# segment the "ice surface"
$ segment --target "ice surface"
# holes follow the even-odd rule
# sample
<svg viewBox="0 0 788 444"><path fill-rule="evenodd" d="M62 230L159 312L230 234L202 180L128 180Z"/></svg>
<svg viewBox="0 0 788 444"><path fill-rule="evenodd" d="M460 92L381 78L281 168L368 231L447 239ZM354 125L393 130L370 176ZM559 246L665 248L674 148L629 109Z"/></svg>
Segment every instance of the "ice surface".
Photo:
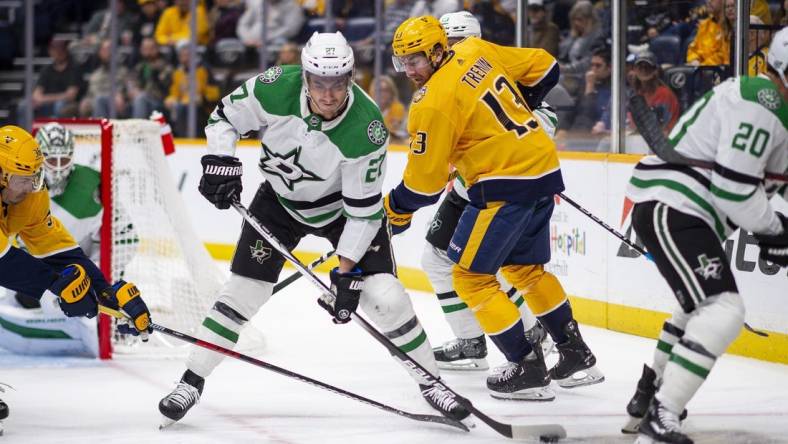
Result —
<svg viewBox="0 0 788 444"><path fill-rule="evenodd" d="M0 352L0 380L16 388L2 395L12 408L0 444L21 443L308 443L333 444L499 443L508 441L479 421L470 433L402 418L256 367L229 358L208 378L202 400L182 421L160 432L157 402L173 388L184 369L182 360L121 355L110 363L84 359L16 357ZM421 398L415 383L376 341L355 324L335 326L315 302L318 293L303 279L275 296L253 321L266 336L267 348L258 358L410 412L435 414ZM535 403L493 400L484 387L486 372L462 373L443 372L447 385L473 401L477 408L500 421L521 424L556 422L565 425L569 438L563 442L608 443L632 443L633 437L619 434L625 418L625 406L633 391L644 362L650 362L654 341L585 326L581 329L607 378L603 384L569 390L552 385L558 397L551 403ZM788 443L788 366L725 355L720 360L696 398L691 401L685 429L697 443ZM451 337L435 296L410 291L417 312L434 346ZM490 344L490 365L503 363L502 355Z"/></svg>

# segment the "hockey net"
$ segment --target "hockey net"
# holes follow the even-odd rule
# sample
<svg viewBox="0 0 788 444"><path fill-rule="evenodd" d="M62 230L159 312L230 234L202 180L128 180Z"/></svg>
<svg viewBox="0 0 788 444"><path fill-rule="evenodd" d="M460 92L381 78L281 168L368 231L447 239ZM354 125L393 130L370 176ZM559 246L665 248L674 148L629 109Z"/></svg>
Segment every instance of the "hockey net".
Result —
<svg viewBox="0 0 788 444"><path fill-rule="evenodd" d="M36 121L34 129L52 121L60 122L75 135L75 163L93 167L101 171L101 199L103 208L100 247L100 268L112 283L122 278L137 285L155 323L195 336L225 277L193 229L190 216L174 180L162 147L160 123L147 120L61 119ZM116 333L113 319L103 314L99 316L99 349L101 359L110 359L114 353L183 355L188 348L182 343L154 333L147 344ZM257 330L247 328L238 347L247 352L263 348L263 339Z"/></svg>

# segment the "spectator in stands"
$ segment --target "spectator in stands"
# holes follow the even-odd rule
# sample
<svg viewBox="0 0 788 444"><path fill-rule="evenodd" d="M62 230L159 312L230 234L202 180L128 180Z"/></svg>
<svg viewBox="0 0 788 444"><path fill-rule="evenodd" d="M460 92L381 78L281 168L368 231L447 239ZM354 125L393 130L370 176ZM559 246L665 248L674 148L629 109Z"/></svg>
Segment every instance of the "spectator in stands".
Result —
<svg viewBox="0 0 788 444"><path fill-rule="evenodd" d="M269 0L267 28L267 45L277 45L282 44L298 35L305 22L304 12L295 0ZM238 37L246 46L257 47L261 46L263 0L246 0L246 8L238 22L236 30Z"/></svg>
<svg viewBox="0 0 788 444"><path fill-rule="evenodd" d="M141 13L135 29L135 43L140 44L145 38L154 37L156 27L160 17L161 12L156 1L154 0L137 0Z"/></svg>
<svg viewBox="0 0 788 444"><path fill-rule="evenodd" d="M279 51L276 63L278 65L300 65L301 62L300 57L301 51L297 45L293 43L288 42L283 45Z"/></svg>
<svg viewBox="0 0 788 444"><path fill-rule="evenodd" d="M325 12L325 0L298 0L299 4L302 8L307 16L313 18L320 17L324 16Z"/></svg>
<svg viewBox="0 0 788 444"><path fill-rule="evenodd" d="M165 9L161 15L155 30L155 36L156 40L159 45L173 45L182 40L189 40L191 36L191 27L190 0L175 0L174 5ZM197 31L196 40L198 45L207 45L210 37L210 31L208 24L206 11L202 1L199 1L196 8L196 25Z"/></svg>
<svg viewBox="0 0 788 444"><path fill-rule="evenodd" d="M117 66L116 78L110 75L111 43L108 39L101 42L97 55L99 63L95 70L89 74L87 85L87 92L80 102L79 113L81 117L91 117L108 118L110 114L110 100L114 100L116 116L124 117L126 109L126 100L123 85L119 84L114 98L111 97L111 86L118 79L126 78L126 68L122 66Z"/></svg>
<svg viewBox="0 0 788 444"><path fill-rule="evenodd" d="M572 125L572 130L590 131L594 134L603 134L610 131L610 121L603 121L603 114L609 118L608 110L611 100L611 54L609 48L595 50L590 62L590 68L585 75L585 86L583 94L580 98L577 109L577 114Z"/></svg>
<svg viewBox="0 0 788 444"><path fill-rule="evenodd" d="M176 46L179 63L178 67L173 73L168 95L164 100L165 107L169 113L174 133L180 136L184 135L187 126L188 106L190 102L188 71L191 54L189 41L180 41ZM209 84L209 73L205 66L198 64L195 75L196 81L196 91L195 102L199 107L207 102L216 102L219 98L219 89L215 86Z"/></svg>
<svg viewBox="0 0 788 444"><path fill-rule="evenodd" d="M467 9L478 18L481 24L483 39L497 44L506 45L511 45L514 43L515 31L515 24L508 12L500 6L499 0L477 0L468 3L472 5Z"/></svg>
<svg viewBox="0 0 788 444"><path fill-rule="evenodd" d="M169 63L160 55L158 45L153 37L147 37L140 43L140 55L141 59L135 66L129 76L127 88L131 106L131 118L147 119L154 110L164 111L164 99L167 95L173 71Z"/></svg>
<svg viewBox="0 0 788 444"><path fill-rule="evenodd" d="M694 65L708 66L729 64L729 55L727 42L722 27L724 16L723 0L708 0L707 5L707 12L708 16L699 21L695 37L688 47L687 54L687 64Z"/></svg>
<svg viewBox="0 0 788 444"><path fill-rule="evenodd" d="M47 50L52 61L52 65L46 66L39 75L36 85L33 90L30 105L23 100L19 105L18 114L21 118L26 115L26 106L32 106L34 117L72 117L76 115L77 109L76 102L81 83L81 73L77 66L70 59L67 47L67 42L64 40L52 39ZM24 122L27 128L33 122Z"/></svg>
<svg viewBox="0 0 788 444"><path fill-rule="evenodd" d="M766 59L771 41L769 31L765 30L756 30L750 29L749 33L748 52L748 76L756 76L765 73L767 69ZM763 25L764 23L758 16L750 15L750 25Z"/></svg>
<svg viewBox="0 0 788 444"><path fill-rule="evenodd" d="M648 51L638 54L635 59L633 88L635 94L641 95L645 98L648 105L653 109L665 132L669 132L675 124L679 117L680 113L680 106L677 98L671 89L661 80L660 71L655 55Z"/></svg>
<svg viewBox="0 0 788 444"><path fill-rule="evenodd" d="M214 43L222 39L231 38L237 38L236 30L237 24L243 12L243 6L240 0L214 0L214 5L209 12L208 17L209 27L212 33L211 42Z"/></svg>
<svg viewBox="0 0 788 444"><path fill-rule="evenodd" d="M459 11L463 9L463 1L459 0L416 0L413 8L411 11L411 17L415 17L425 15L431 15L438 18L447 13ZM477 3L473 0L468 0L464 3L469 4ZM472 6L466 5L468 10L472 12Z"/></svg>
<svg viewBox="0 0 788 444"><path fill-rule="evenodd" d="M556 24L551 21L547 16L544 4L544 0L529 0L527 9L529 23L530 23L528 30L529 34L528 45L532 47L544 49L556 58L559 52L560 31Z"/></svg>
<svg viewBox="0 0 788 444"><path fill-rule="evenodd" d="M588 69L593 48L597 47L605 41L591 2L584 0L579 0L571 9L569 14L571 26L569 35L559 45L559 54L558 58L563 86L575 97L580 96L582 78Z"/></svg>
<svg viewBox="0 0 788 444"><path fill-rule="evenodd" d="M394 32L399 25L409 17L414 16L412 13L417 0L394 0L386 5L383 12L384 29L383 42L386 47L390 47L393 39ZM374 38L374 35L368 39L370 44ZM439 15L435 17L441 17Z"/></svg>
<svg viewBox="0 0 788 444"><path fill-rule="evenodd" d="M83 29L83 42L92 46L95 48L103 41L110 38L110 20L112 15L108 7L94 13ZM135 27L138 20L137 15L127 9L126 0L118 0L116 3L115 18L116 17L118 33L122 45L132 45Z"/></svg>
<svg viewBox="0 0 788 444"><path fill-rule="evenodd" d="M370 95L379 107L383 115L386 127L394 138L401 139L407 139L407 133L405 125L406 117L406 110L399 98L399 93L391 77L383 75L373 80L370 86Z"/></svg>

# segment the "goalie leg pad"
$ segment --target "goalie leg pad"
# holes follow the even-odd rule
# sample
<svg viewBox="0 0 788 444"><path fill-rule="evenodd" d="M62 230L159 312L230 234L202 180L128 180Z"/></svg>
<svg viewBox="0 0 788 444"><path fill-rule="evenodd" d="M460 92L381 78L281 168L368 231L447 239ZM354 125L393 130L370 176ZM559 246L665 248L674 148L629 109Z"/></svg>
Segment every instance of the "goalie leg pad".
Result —
<svg viewBox="0 0 788 444"><path fill-rule="evenodd" d="M233 273L223 287L216 302L207 315L199 329L198 337L204 340L232 350L238 341L240 333L248 319L254 316L262 305L270 299L273 291L273 283L247 278ZM204 378L208 377L225 356L200 347L194 347L191 352L187 361L187 366L189 370Z"/></svg>
<svg viewBox="0 0 788 444"><path fill-rule="evenodd" d="M404 288L394 275L387 273L380 273L365 277L359 305L364 312L369 318L398 348L406 353L434 375L438 376L438 369L433 355L431 346L426 334L414 312L411 302ZM405 368L419 383L425 383L411 368Z"/></svg>
<svg viewBox="0 0 788 444"><path fill-rule="evenodd" d="M683 337L673 348L670 359L665 368L662 383L656 397L662 403L672 412L681 412L705 380L718 357L722 354L738 335L744 323L744 305L740 294L732 292L725 292L716 296L710 297L703 301L689 320Z"/></svg>

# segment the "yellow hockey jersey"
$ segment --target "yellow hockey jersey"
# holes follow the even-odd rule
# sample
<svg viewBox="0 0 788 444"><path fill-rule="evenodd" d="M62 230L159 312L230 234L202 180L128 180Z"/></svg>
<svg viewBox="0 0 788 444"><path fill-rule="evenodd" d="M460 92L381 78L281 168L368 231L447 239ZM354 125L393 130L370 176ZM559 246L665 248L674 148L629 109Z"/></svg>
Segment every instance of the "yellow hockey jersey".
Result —
<svg viewBox="0 0 788 444"><path fill-rule="evenodd" d="M544 196L556 194L564 189L555 144L543 129L523 98L522 90L537 86L549 75L557 80L558 70L555 58L542 49L504 47L471 36L452 46L444 63L414 95L409 113L408 130L410 136L408 161L402 182L394 192L398 207L412 210L434 202L445 187L451 166L455 167L468 184L470 201L480 205L490 201L529 201Z"/></svg>
<svg viewBox="0 0 788 444"><path fill-rule="evenodd" d="M0 256L4 255L11 246L12 239L18 234L33 257L44 257L78 247L77 243L58 219L50 214L50 202L47 189L45 188L27 196L21 203L13 205L2 204L2 217L0 221Z"/></svg>

